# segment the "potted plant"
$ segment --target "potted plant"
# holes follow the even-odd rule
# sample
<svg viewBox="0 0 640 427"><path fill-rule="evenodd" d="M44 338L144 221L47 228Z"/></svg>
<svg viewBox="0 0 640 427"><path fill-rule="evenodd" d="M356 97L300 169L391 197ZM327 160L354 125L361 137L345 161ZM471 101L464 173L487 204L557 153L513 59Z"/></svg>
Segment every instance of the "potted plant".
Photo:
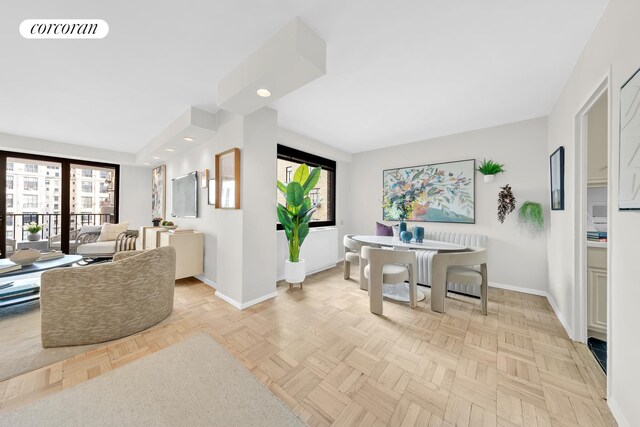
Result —
<svg viewBox="0 0 640 427"><path fill-rule="evenodd" d="M152 219L153 226L156 227L160 226L160 224L162 220L162 218L158 217L156 217Z"/></svg>
<svg viewBox="0 0 640 427"><path fill-rule="evenodd" d="M498 173L504 173L504 164L500 164L492 160L488 160L484 159L481 163L477 170L484 175L484 181L487 183L494 181L495 177Z"/></svg>
<svg viewBox="0 0 640 427"><path fill-rule="evenodd" d="M25 230L29 233L26 238L30 241L37 241L41 239L41 232L43 228L43 225L38 224L35 222L31 222L23 226L23 230Z"/></svg>
<svg viewBox="0 0 640 427"><path fill-rule="evenodd" d="M300 247L309 233L309 224L317 206L311 204L308 194L316 185L320 177L321 167L314 168L311 172L306 164L302 164L296 170L291 181L287 185L277 180L277 188L283 193L287 206L279 203L277 209L277 216L284 229L289 248L289 257L285 262L285 267L284 271L285 279L288 283L302 283L306 277L305 260L300 258Z"/></svg>

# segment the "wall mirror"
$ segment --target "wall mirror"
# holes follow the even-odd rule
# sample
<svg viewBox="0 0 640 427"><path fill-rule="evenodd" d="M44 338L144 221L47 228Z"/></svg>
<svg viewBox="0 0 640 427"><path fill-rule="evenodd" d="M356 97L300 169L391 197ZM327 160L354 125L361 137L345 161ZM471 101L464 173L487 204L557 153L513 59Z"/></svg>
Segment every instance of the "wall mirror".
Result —
<svg viewBox="0 0 640 427"><path fill-rule="evenodd" d="M640 94L640 69L622 86L620 97L620 111L619 184L619 210L640 210Z"/></svg>
<svg viewBox="0 0 640 427"><path fill-rule="evenodd" d="M227 209L240 209L240 150L236 147L215 155L215 183L217 187L215 193L215 202L216 208Z"/></svg>

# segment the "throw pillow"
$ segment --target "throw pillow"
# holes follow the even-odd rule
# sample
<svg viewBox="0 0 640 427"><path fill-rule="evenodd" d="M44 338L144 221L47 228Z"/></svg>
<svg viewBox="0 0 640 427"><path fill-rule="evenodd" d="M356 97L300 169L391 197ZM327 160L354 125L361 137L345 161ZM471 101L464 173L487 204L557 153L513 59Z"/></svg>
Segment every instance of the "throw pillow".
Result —
<svg viewBox="0 0 640 427"><path fill-rule="evenodd" d="M124 221L123 223L113 224L107 223L103 224L101 232L99 237L96 241L114 241L120 233L127 231L129 223Z"/></svg>
<svg viewBox="0 0 640 427"><path fill-rule="evenodd" d="M378 222L376 222L376 236L393 236L393 232L392 227Z"/></svg>

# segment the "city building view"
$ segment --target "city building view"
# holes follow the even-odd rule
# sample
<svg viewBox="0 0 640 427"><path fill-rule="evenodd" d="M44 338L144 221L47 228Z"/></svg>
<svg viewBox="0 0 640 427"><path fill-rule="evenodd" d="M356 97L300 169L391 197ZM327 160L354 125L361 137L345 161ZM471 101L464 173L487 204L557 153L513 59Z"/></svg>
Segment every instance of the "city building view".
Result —
<svg viewBox="0 0 640 427"><path fill-rule="evenodd" d="M329 173L323 169L316 187L309 192L309 197L312 204L316 206L316 213L312 216L312 221L331 221L329 205L331 199L328 192L329 184ZM302 164L278 158L277 161L277 179L281 182L286 184L291 182L296 169ZM278 203L286 205L285 196L280 192L278 192ZM310 167L310 170L314 168Z"/></svg>
<svg viewBox="0 0 640 427"><path fill-rule="evenodd" d="M31 222L43 225L42 240L60 233L62 221L62 181L60 164L37 161L28 161L21 159L8 159L6 181L6 206L7 210L6 237L19 242L26 239L26 233L22 227ZM72 166L70 170L70 182L71 188L70 201L71 231L83 225L97 225L107 222L112 222L115 202L114 197L115 179L113 170L98 168L89 168L85 166Z"/></svg>

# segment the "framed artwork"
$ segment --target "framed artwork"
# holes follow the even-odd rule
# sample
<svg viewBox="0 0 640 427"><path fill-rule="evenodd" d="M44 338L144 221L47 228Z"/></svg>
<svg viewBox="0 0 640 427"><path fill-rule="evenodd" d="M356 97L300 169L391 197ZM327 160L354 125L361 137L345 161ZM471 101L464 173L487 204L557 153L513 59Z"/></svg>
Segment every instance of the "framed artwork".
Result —
<svg viewBox="0 0 640 427"><path fill-rule="evenodd" d="M237 148L233 148L215 155L215 182L217 187L215 193L215 204L216 208L225 209L240 209L240 150Z"/></svg>
<svg viewBox="0 0 640 427"><path fill-rule="evenodd" d="M621 87L620 100L620 125L619 168L619 210L640 210L640 114L638 110L640 106L640 69Z"/></svg>
<svg viewBox="0 0 640 427"><path fill-rule="evenodd" d="M203 169L205 170L200 171L200 187L203 188L207 188L209 179L209 176L208 169Z"/></svg>
<svg viewBox="0 0 640 427"><path fill-rule="evenodd" d="M383 219L396 221L402 218L408 221L458 223L475 224L475 160L459 161L385 170L383 172Z"/></svg>
<svg viewBox="0 0 640 427"><path fill-rule="evenodd" d="M564 147L560 146L550 157L551 191L551 210L564 210Z"/></svg>
<svg viewBox="0 0 640 427"><path fill-rule="evenodd" d="M166 200L166 165L162 165L152 169L152 218L165 218Z"/></svg>
<svg viewBox="0 0 640 427"><path fill-rule="evenodd" d="M215 179L210 179L208 183L208 204L211 205L215 206L215 196L216 192Z"/></svg>

